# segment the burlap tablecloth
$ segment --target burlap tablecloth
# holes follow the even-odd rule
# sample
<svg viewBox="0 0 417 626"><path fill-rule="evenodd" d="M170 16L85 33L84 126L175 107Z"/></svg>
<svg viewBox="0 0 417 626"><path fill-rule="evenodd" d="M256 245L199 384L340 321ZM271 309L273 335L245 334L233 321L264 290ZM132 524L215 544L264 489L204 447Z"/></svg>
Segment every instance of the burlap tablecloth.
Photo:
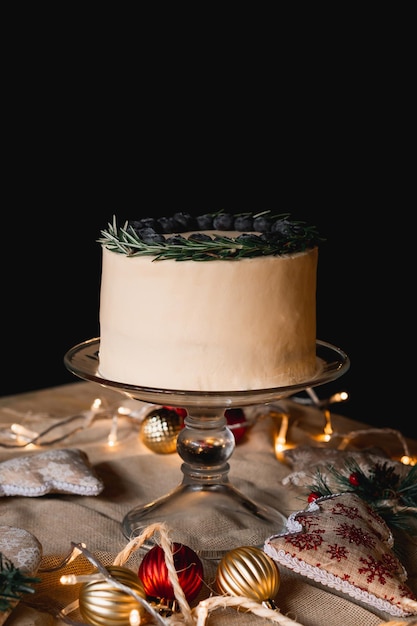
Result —
<svg viewBox="0 0 417 626"><path fill-rule="evenodd" d="M154 500L179 484L182 479L181 460L176 453L163 455L155 453L144 445L139 434L139 423L119 421L117 446L109 447L107 442L110 426L109 420L97 420L92 427L55 444L61 447L82 449L87 455L96 473L103 480L105 487L101 494L93 497L52 494L40 497L0 497L0 524L26 529L37 537L43 548L42 568L48 568L58 564L70 550L71 542L82 542L105 565L109 565L128 543L121 530L121 523L125 515L136 505ZM272 433L276 425L271 419L257 419L245 440L236 447L231 460L230 480L238 489L259 502L274 506L286 516L305 507L305 493L293 486L283 485L282 481L291 471L290 467L277 461L274 451ZM417 623L416 618L398 618L375 612L327 589L311 583L288 570L280 568L281 584L275 601L281 613L304 626L378 626L382 623ZM15 421L41 426L90 407L95 398L100 397L110 404L122 404L126 400L120 394L92 383L76 382L68 385L0 399L0 429ZM43 575L36 593L18 604L7 620L7 626L52 625L61 623L50 614L74 600L74 588L61 586L58 581L62 573L80 572L82 560L78 559L59 572ZM271 622L255 615L228 608L215 610L208 619L207 626L226 625L266 624ZM323 422L323 414L315 409L297 406L296 411L301 412L307 430L319 432ZM408 546L408 586L417 594L417 541ZM214 586L216 561L204 561L205 585L197 601L209 595ZM343 433L358 429L364 424L336 415L332 415L334 429ZM0 448L0 462L27 453L28 449ZM131 566L136 569L141 558L141 553L132 556ZM391 438L393 453L400 453L399 443ZM417 455L417 442L409 442L412 452ZM204 534L204 519L200 531Z"/></svg>

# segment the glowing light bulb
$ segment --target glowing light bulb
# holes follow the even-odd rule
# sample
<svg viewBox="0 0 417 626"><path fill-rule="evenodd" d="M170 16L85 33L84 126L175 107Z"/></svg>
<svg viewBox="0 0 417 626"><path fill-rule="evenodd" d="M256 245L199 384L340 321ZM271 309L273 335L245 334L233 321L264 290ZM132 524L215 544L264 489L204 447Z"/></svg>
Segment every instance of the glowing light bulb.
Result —
<svg viewBox="0 0 417 626"><path fill-rule="evenodd" d="M140 614L138 610L137 609L133 609L130 613L129 618L129 625L132 626L139 626L141 622Z"/></svg>
<svg viewBox="0 0 417 626"><path fill-rule="evenodd" d="M274 446L275 454L276 458L280 461L284 460L282 453L286 450L290 449L294 447L293 445L288 443L287 440L289 425L289 415L285 413L278 413L272 412L271 417L275 420L279 419L281 420L279 429L274 439Z"/></svg>
<svg viewBox="0 0 417 626"><path fill-rule="evenodd" d="M101 406L102 402L100 398L96 398L93 402L91 406L91 409L96 411L101 408Z"/></svg>
<svg viewBox="0 0 417 626"><path fill-rule="evenodd" d="M108 445L109 447L113 447L117 444L117 440L118 418L118 414L115 414L112 419L112 423L110 432L107 439Z"/></svg>
<svg viewBox="0 0 417 626"><path fill-rule="evenodd" d="M36 444L30 443L31 442L39 437L39 433L35 431L31 430L27 428L21 424L17 423L13 423L10 427L11 432L16 436L16 439L19 444L30 444L25 447L36 447Z"/></svg>
<svg viewBox="0 0 417 626"><path fill-rule="evenodd" d="M411 457L408 455L403 455L400 460L402 464L407 465L413 466L416 465L417 461L417 457Z"/></svg>
<svg viewBox="0 0 417 626"><path fill-rule="evenodd" d="M74 585L80 583L87 583L99 580L105 580L105 577L101 574L91 574L87 575L63 575L60 579L60 583L64 585Z"/></svg>

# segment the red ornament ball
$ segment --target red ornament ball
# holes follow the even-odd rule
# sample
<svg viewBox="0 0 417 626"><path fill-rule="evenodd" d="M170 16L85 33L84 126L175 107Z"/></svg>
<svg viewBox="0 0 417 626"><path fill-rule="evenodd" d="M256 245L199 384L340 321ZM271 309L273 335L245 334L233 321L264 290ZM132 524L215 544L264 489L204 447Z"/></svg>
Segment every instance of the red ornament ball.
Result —
<svg viewBox="0 0 417 626"><path fill-rule="evenodd" d="M224 414L226 418L228 426L230 427L235 439L235 443L237 444L241 441L245 434L247 430L246 418L244 413L241 408L230 408L225 410ZM238 426L234 427L235 424L243 424L242 426Z"/></svg>
<svg viewBox="0 0 417 626"><path fill-rule="evenodd" d="M163 549L158 545L156 545L148 551L141 562L138 573L139 577L142 582L146 595L152 598L162 600L175 600L175 593L170 581L167 567L165 561L165 554ZM197 554L189 547L180 543L173 542L172 549L175 569L177 573L179 583L188 602L191 602L199 593L203 584L203 566L201 561Z"/></svg>

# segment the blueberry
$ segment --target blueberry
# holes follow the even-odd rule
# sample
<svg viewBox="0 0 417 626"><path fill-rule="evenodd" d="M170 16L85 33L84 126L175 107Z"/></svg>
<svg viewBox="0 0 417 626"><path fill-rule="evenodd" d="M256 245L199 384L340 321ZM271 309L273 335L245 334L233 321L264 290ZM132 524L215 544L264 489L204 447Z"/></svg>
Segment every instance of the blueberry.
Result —
<svg viewBox="0 0 417 626"><path fill-rule="evenodd" d="M252 233L243 233L236 237L236 242L248 243L252 243L254 245L260 245L261 241L262 241L261 236L256 235Z"/></svg>
<svg viewBox="0 0 417 626"><path fill-rule="evenodd" d="M184 245L184 243L188 240L182 236L178 234L176 234L170 237L165 240L167 244L176 245Z"/></svg>
<svg viewBox="0 0 417 626"><path fill-rule="evenodd" d="M175 225L174 218L172 217L161 217L157 219L157 221L160 226L160 232L165 233L171 233L175 232L174 223Z"/></svg>
<svg viewBox="0 0 417 626"><path fill-rule="evenodd" d="M137 233L142 227L143 229L146 225L142 223L142 220L133 220L128 222L129 226L131 226Z"/></svg>
<svg viewBox="0 0 417 626"><path fill-rule="evenodd" d="M237 216L234 221L234 230L241 231L249 231L253 230L253 220L251 216L245 216Z"/></svg>
<svg viewBox="0 0 417 626"><path fill-rule="evenodd" d="M134 220L128 223L134 228L134 230L138 231L144 228L152 228L156 231L157 224L156 219L152 217L144 217L146 218L141 218L138 220Z"/></svg>
<svg viewBox="0 0 417 626"><path fill-rule="evenodd" d="M293 224L287 219L280 219L275 221L272 225L271 230L272 233L279 233L283 235L291 235L293 231Z"/></svg>
<svg viewBox="0 0 417 626"><path fill-rule="evenodd" d="M277 233L265 232L260 235L260 239L266 243L270 245L272 245L276 244L281 241L285 240L285 236L278 232Z"/></svg>
<svg viewBox="0 0 417 626"><path fill-rule="evenodd" d="M208 235L204 233L196 232L198 233L193 233L189 236L189 240L194 241L204 242L208 242L212 241L212 238Z"/></svg>
<svg viewBox="0 0 417 626"><path fill-rule="evenodd" d="M213 215L211 214L204 214L196 217L197 224L197 228L203 230L212 230L213 228Z"/></svg>
<svg viewBox="0 0 417 626"><path fill-rule="evenodd" d="M221 230L234 230L234 215L226 213L221 213L213 218L213 228Z"/></svg>
<svg viewBox="0 0 417 626"><path fill-rule="evenodd" d="M165 238L160 234L156 233L154 229L147 227L149 228L144 228L138 231L138 234L142 241L147 244L153 244L165 242Z"/></svg>
<svg viewBox="0 0 417 626"><path fill-rule="evenodd" d="M176 212L173 217L175 226L175 232L184 232L196 229L197 223L195 217L191 216L190 214L181 212Z"/></svg>
<svg viewBox="0 0 417 626"><path fill-rule="evenodd" d="M254 231L264 233L269 231L271 227L271 221L269 217L264 215L260 215L262 216L255 217L253 220L253 229Z"/></svg>

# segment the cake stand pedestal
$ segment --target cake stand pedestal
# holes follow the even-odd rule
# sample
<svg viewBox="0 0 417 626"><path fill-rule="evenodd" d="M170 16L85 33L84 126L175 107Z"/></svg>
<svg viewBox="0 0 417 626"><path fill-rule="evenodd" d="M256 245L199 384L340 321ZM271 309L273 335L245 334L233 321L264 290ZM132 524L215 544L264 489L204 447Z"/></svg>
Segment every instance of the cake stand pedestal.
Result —
<svg viewBox="0 0 417 626"><path fill-rule="evenodd" d="M291 386L259 390L220 392L204 392L158 389L131 385L105 379L99 375L99 338L94 338L75 346L66 353L64 360L66 367L78 377L118 391L130 398L154 404L186 408L185 427L180 431L177 441L177 451L183 462L181 467L183 475L182 483L165 495L151 502L140 504L127 513L122 522L122 531L129 540L138 535L150 524L165 523L169 527L172 540L186 545L194 550L203 558L219 559L231 549L245 545L261 546L267 537L282 531L285 527L286 517L276 509L256 502L246 496L231 484L228 476L230 467L228 462L233 453L235 445L234 435L228 427L224 413L227 408L274 403L308 388L325 384L341 376L350 366L348 357L342 350L323 341L317 341L317 374L312 378ZM155 545L150 542L144 546L149 548Z"/></svg>

